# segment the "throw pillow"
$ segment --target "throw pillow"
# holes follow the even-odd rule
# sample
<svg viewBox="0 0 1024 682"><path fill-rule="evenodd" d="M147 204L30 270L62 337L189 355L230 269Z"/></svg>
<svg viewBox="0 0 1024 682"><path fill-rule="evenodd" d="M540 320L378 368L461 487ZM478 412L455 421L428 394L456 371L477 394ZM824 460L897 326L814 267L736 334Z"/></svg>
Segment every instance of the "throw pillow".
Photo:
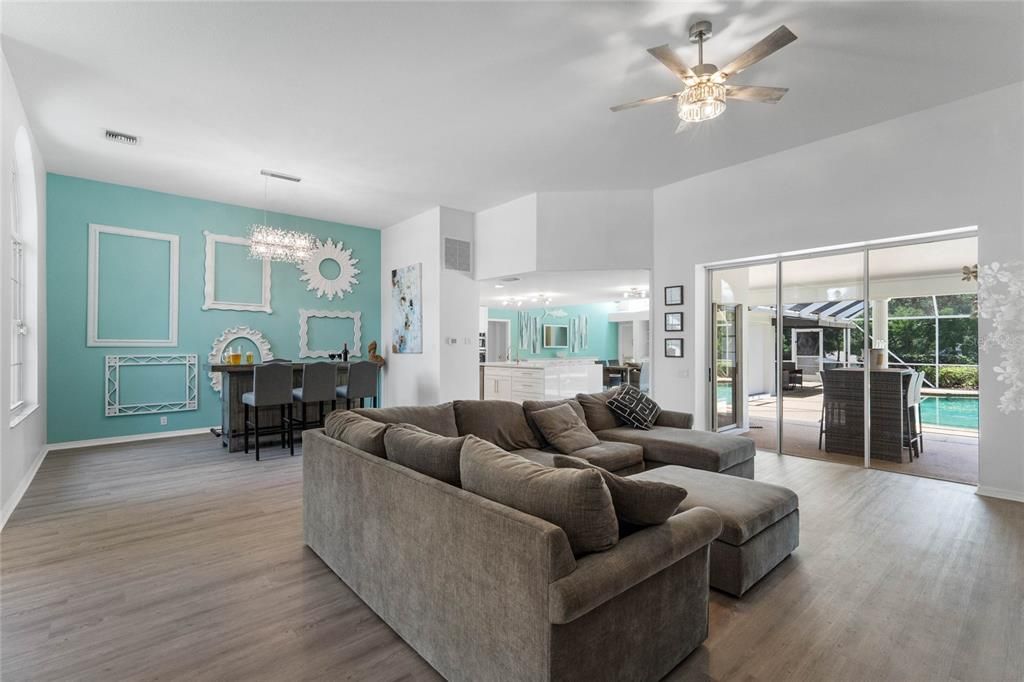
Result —
<svg viewBox="0 0 1024 682"><path fill-rule="evenodd" d="M390 425L378 422L346 410L336 410L327 416L325 423L325 434L358 449L380 457L385 457L385 448L384 437Z"/></svg>
<svg viewBox="0 0 1024 682"><path fill-rule="evenodd" d="M563 403L557 406L535 411L530 415L546 440L560 452L567 454L601 443L568 403Z"/></svg>
<svg viewBox="0 0 1024 682"><path fill-rule="evenodd" d="M467 437L447 437L438 435L410 424L395 424L383 435L387 459L433 478L455 486L461 486L460 469L461 449Z"/></svg>
<svg viewBox="0 0 1024 682"><path fill-rule="evenodd" d="M601 475L595 471L572 471L547 467L501 449L474 436L469 436L462 448L461 463L461 481L465 490L550 522L563 530L575 555L607 550L618 542L619 529L610 493Z"/></svg>
<svg viewBox="0 0 1024 682"><path fill-rule="evenodd" d="M534 412L552 407L565 403L570 405L585 424L586 418L582 406L574 399L564 399L560 400L546 400L542 401L534 400L527 400L523 401L522 406L528 423L543 448L547 444L542 433L532 417Z"/></svg>
<svg viewBox="0 0 1024 682"><path fill-rule="evenodd" d="M627 385L621 388L615 396L608 400L608 408L624 423L638 429L649 430L661 412L661 408L648 396L635 387Z"/></svg>
<svg viewBox="0 0 1024 682"><path fill-rule="evenodd" d="M590 394L577 394L576 398L585 413L585 419L588 426L595 433L599 431L618 427L619 423L614 413L609 409L608 401L618 393L619 387L605 392Z"/></svg>
<svg viewBox="0 0 1024 682"><path fill-rule="evenodd" d="M618 476L578 458L561 455L555 455L553 459L556 468L590 469L598 471L602 476L610 492L621 528L656 525L663 523L677 511L679 506L688 494L685 488L663 482L638 480Z"/></svg>

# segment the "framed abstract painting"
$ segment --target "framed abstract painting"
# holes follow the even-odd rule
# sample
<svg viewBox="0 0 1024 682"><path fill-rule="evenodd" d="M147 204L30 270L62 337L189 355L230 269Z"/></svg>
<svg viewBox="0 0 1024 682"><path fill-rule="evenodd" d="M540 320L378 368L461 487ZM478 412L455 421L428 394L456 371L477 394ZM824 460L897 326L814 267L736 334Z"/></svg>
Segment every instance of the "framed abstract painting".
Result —
<svg viewBox="0 0 1024 682"><path fill-rule="evenodd" d="M422 263L411 265L391 270L392 300L391 323L391 348L393 353L423 353L422 308Z"/></svg>

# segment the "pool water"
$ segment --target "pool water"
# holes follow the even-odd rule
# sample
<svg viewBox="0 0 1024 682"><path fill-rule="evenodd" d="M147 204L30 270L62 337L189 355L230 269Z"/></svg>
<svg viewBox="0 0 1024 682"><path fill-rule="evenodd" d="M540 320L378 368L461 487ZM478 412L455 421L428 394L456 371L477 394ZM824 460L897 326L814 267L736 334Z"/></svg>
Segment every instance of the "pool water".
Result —
<svg viewBox="0 0 1024 682"><path fill-rule="evenodd" d="M920 404L921 421L925 424L940 426L977 430L979 422L979 407L978 398L974 396L926 396Z"/></svg>

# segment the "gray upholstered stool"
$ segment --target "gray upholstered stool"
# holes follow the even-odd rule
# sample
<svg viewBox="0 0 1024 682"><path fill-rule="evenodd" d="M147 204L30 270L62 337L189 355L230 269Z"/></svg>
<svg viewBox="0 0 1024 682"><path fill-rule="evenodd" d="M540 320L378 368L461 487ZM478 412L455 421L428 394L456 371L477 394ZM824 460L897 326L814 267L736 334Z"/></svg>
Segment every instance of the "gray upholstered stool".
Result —
<svg viewBox="0 0 1024 682"><path fill-rule="evenodd" d="M329 362L314 362L303 364L302 383L301 387L292 389L293 400L302 403L302 428L307 428L311 425L307 418L307 406L311 403L317 403L318 410L316 419L312 424L316 426L322 425L324 417L324 403L329 401L333 403L336 398L337 376L337 367L335 363ZM289 438L293 438L294 434L290 432Z"/></svg>
<svg viewBox="0 0 1024 682"><path fill-rule="evenodd" d="M367 397L372 399L372 407L377 407L378 366L374 362L364 361L350 364L348 371L348 385L336 387L336 397L346 401L346 409L351 409L352 401L359 400L359 407L365 406L363 402Z"/></svg>
<svg viewBox="0 0 1024 682"><path fill-rule="evenodd" d="M253 371L253 391L243 393L242 398L244 409L244 426L243 433L244 451L248 454L249 440L249 430L251 425L255 433L255 449L256 461L260 460L260 435L270 433L281 433L282 447L286 446L286 435L290 433L292 418L292 401L293 368L290 361L278 361L254 366ZM279 406L281 424L279 429L274 428L261 430L259 424L260 408ZM289 437L290 452L294 456L294 444ZM250 407L254 416L250 423Z"/></svg>
<svg viewBox="0 0 1024 682"><path fill-rule="evenodd" d="M670 465L644 471L628 478L665 482L683 487L689 492L678 510L683 511L699 506L711 508L721 516L723 527L722 533L712 544L710 554L710 583L712 587L740 597L795 550L799 543L799 521L798 498L795 492L784 487L724 474Z"/></svg>

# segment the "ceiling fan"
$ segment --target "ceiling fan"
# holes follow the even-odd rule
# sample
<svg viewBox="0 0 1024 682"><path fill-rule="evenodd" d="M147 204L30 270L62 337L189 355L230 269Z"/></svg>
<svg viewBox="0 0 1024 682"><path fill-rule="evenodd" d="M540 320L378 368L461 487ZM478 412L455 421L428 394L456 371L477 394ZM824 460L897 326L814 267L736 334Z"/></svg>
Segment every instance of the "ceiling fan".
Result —
<svg viewBox="0 0 1024 682"><path fill-rule="evenodd" d="M611 111L616 112L643 105L676 99L680 122L677 133L687 124L705 121L715 118L725 111L727 99L764 103L777 103L787 92L788 88L742 85L726 85L725 81L774 53L798 38L784 24L722 68L703 62L703 44L712 36L712 26L710 21L698 21L689 27L689 40L698 45L698 65L692 69L685 65L667 44L647 50L687 85L682 91L671 94L647 98L611 107Z"/></svg>

